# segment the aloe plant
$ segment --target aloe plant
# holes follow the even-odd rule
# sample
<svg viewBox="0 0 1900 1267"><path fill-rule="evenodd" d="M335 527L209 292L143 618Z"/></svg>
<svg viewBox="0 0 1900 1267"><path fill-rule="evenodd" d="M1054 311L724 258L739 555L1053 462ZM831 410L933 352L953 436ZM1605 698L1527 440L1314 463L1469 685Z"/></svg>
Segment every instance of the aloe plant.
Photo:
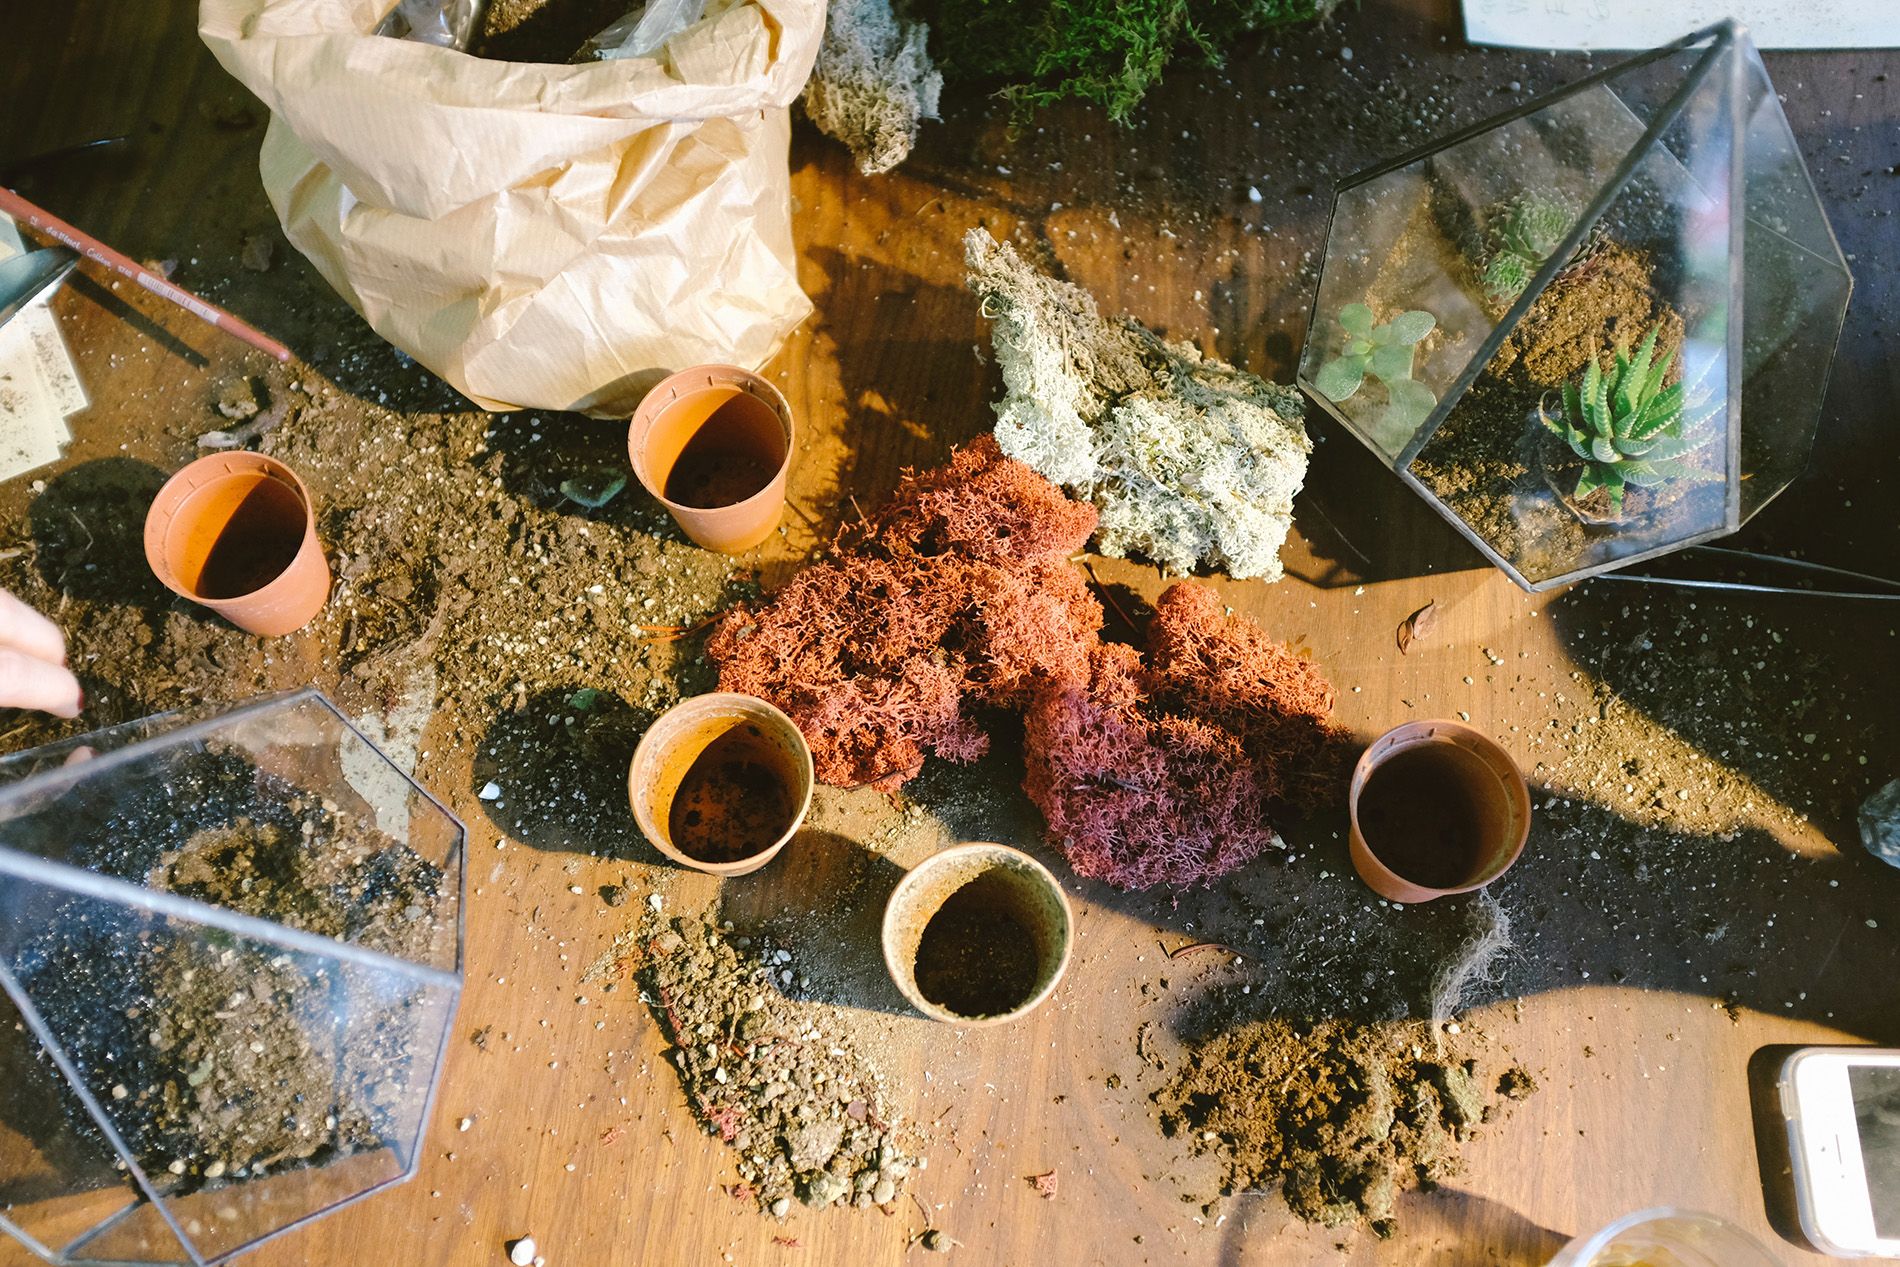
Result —
<svg viewBox="0 0 1900 1267"><path fill-rule="evenodd" d="M1371 309L1361 302L1342 307L1337 320L1346 337L1340 354L1322 365L1314 378L1315 389L1337 404L1356 396L1369 376L1378 381L1385 390L1387 401L1381 424L1395 436L1408 434L1427 418L1438 401L1432 390L1412 380L1417 345L1435 328L1436 320L1432 313L1418 309L1403 312L1384 323L1375 325Z"/></svg>
<svg viewBox="0 0 1900 1267"><path fill-rule="evenodd" d="M1562 415L1553 418L1539 403L1539 415L1545 427L1566 443L1584 464L1571 497L1577 501L1604 489L1613 514L1620 514L1627 486L1651 487L1673 479L1705 481L1722 479L1723 474L1691 463L1688 458L1717 435L1706 425L1722 408L1722 403L1703 409L1708 392L1694 392L1681 382L1664 386L1674 360L1674 351L1655 356L1661 323L1651 327L1632 358L1622 347L1615 351L1612 370L1605 372L1600 356L1593 354L1579 381L1564 385Z"/></svg>

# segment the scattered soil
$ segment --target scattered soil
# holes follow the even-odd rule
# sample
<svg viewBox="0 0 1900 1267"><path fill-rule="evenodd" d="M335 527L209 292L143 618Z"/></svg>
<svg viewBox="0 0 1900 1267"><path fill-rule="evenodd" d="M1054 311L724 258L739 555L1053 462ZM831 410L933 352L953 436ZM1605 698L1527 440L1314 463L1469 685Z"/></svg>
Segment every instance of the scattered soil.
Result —
<svg viewBox="0 0 1900 1267"><path fill-rule="evenodd" d="M387 974L283 952L281 948L175 922L153 923L89 899L70 898L33 938L22 983L147 1172L195 1186L381 1146L385 1131L409 1122L427 1089L435 1037L408 1019L421 987L404 990ZM166 771L165 790L130 796L82 787L44 811L85 825L72 860L93 870L388 954L425 962L449 931L437 913L445 896L441 870L356 816L233 755L204 751Z"/></svg>
<svg viewBox="0 0 1900 1267"><path fill-rule="evenodd" d="M918 943L914 970L918 990L929 1000L961 1016L980 1017L1000 1015L1022 1004L1034 992L1039 976L1040 959L1033 934L1011 910L1012 894L1008 884L995 877L979 876L950 895L928 921Z"/></svg>
<svg viewBox="0 0 1900 1267"><path fill-rule="evenodd" d="M718 928L683 916L668 922L652 920L640 932L645 959L637 977L673 1048L672 1058L688 1102L706 1130L735 1148L743 1195L782 1218L795 1198L810 1207L892 1205L920 1161L905 1153L882 1077L837 1029L835 1013L820 1005L796 1003L782 996L770 965L746 957Z"/></svg>
<svg viewBox="0 0 1900 1267"><path fill-rule="evenodd" d="M1166 1086L1154 1095L1165 1132L1193 1139L1196 1150L1217 1152L1224 1172L1223 1196L1264 1187L1279 1187L1296 1217L1331 1227L1368 1223L1381 1235L1392 1234L1398 1194L1457 1173L1460 1148L1505 1100L1527 1095L1532 1080L1523 1069L1489 1070L1469 1051L1475 1044L1444 1045L1424 1024L1406 1023L1366 1026L1336 1020L1304 1021L1269 1019L1220 1032L1194 1049Z"/></svg>

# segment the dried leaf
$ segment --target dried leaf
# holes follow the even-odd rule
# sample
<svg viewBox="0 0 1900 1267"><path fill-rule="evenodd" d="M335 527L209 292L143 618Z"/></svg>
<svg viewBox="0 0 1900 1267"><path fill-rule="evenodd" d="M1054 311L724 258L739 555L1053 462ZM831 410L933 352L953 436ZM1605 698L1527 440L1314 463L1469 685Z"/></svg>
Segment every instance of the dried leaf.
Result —
<svg viewBox="0 0 1900 1267"><path fill-rule="evenodd" d="M1401 654L1407 654L1413 642L1429 636L1435 626L1437 614L1434 600L1415 611L1399 624L1396 633L1396 643Z"/></svg>
<svg viewBox="0 0 1900 1267"><path fill-rule="evenodd" d="M1035 1190L1039 1196L1045 1199L1052 1199L1056 1197L1058 1189L1057 1171L1052 1169L1044 1173L1025 1177Z"/></svg>

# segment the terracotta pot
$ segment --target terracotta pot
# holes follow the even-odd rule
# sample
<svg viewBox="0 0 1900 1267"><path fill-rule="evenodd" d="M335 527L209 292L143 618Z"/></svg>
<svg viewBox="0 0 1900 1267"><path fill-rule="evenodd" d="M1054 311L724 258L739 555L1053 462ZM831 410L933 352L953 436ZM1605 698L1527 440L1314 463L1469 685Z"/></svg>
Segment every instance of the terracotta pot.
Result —
<svg viewBox="0 0 1900 1267"><path fill-rule="evenodd" d="M1388 731L1369 746L1355 766L1349 792L1351 858L1359 875L1375 892L1392 901L1414 903L1481 888L1498 878L1518 859L1527 840L1531 810L1527 782L1507 752L1490 737L1454 721L1414 721Z"/></svg>
<svg viewBox="0 0 1900 1267"><path fill-rule="evenodd" d="M286 464L258 453L232 452L201 457L174 474L157 494L145 520L144 543L148 563L160 581L173 591L216 612L250 633L268 636L286 635L304 626L321 610L330 592L331 572L316 533L313 505L305 485Z"/></svg>
<svg viewBox="0 0 1900 1267"><path fill-rule="evenodd" d="M644 398L630 420L628 446L633 469L644 488L667 508L686 535L702 547L727 553L740 553L761 543L777 528L782 514L793 441L791 410L779 391L759 375L733 366L707 365L681 371L662 381Z"/></svg>
<svg viewBox="0 0 1900 1267"><path fill-rule="evenodd" d="M710 693L683 701L659 717L641 738L629 768L629 795L636 822L657 850L682 866L718 875L743 875L763 867L793 838L808 811L814 782L812 756L804 738L790 718L766 701L738 693Z"/></svg>
<svg viewBox="0 0 1900 1267"><path fill-rule="evenodd" d="M882 925L882 950L892 979L906 999L927 1017L959 1025L984 1026L1001 1024L1029 1013L1052 993L1066 969L1072 949L1073 923L1068 901L1055 877L1027 853L995 843L968 843L946 849L925 860L903 878L887 902Z"/></svg>

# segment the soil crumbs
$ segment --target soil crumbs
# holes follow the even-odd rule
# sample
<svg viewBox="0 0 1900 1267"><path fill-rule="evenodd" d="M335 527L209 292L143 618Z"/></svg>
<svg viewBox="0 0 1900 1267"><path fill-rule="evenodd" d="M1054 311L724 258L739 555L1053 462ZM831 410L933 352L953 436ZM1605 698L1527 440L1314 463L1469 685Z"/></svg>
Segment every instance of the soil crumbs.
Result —
<svg viewBox="0 0 1900 1267"><path fill-rule="evenodd" d="M687 1099L705 1129L736 1148L742 1184L733 1192L780 1218L789 1212L794 1197L810 1207L891 1205L920 1161L904 1152L879 1073L836 1028L837 1013L822 1005L793 1002L779 992L772 968L741 952L720 930L689 916L650 921L639 932L645 959L637 974L645 997L674 1047L672 1058Z"/></svg>
<svg viewBox="0 0 1900 1267"><path fill-rule="evenodd" d="M1195 1047L1167 1085L1154 1094L1165 1133L1191 1136L1198 1151L1217 1151L1223 1168L1223 1196L1277 1185L1296 1217L1329 1227L1368 1223L1379 1236L1392 1235L1398 1194L1457 1173L1460 1145L1506 1101L1524 1098L1534 1085L1521 1067L1493 1070L1415 1021L1371 1026L1341 1020L1297 1021L1272 1017L1221 1032Z"/></svg>

